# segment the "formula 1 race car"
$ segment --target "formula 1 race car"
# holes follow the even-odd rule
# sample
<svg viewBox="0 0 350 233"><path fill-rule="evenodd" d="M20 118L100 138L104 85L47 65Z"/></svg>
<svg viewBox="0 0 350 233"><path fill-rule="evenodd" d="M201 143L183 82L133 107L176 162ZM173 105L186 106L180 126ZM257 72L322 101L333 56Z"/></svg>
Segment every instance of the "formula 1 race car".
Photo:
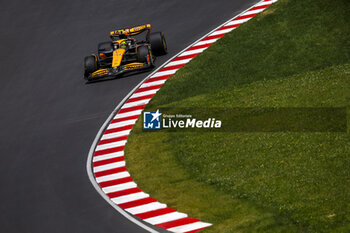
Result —
<svg viewBox="0 0 350 233"><path fill-rule="evenodd" d="M93 54L84 58L84 78L90 81L99 80L108 77L114 77L127 72L138 72L154 67L155 56L163 55L167 53L167 44L163 33L159 32L151 33L151 25L149 24L140 26L112 31L110 34L111 41L99 43L97 54ZM132 37L141 33L147 30L146 39L147 40L139 41Z"/></svg>

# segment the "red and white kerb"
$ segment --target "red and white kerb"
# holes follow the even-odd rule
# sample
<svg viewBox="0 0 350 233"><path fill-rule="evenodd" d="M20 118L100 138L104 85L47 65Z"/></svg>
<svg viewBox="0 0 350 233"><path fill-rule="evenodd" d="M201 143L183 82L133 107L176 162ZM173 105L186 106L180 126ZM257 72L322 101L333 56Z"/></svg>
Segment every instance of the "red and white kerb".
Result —
<svg viewBox="0 0 350 233"><path fill-rule="evenodd" d="M130 214L136 216L144 221L156 226L166 229L171 232L193 233L213 225L199 220L199 219L187 217L187 214L179 212L152 198L146 193L141 190L133 180L127 170L124 158L124 148L131 130L137 119L147 104L166 81L182 67L215 42L226 34L264 10L277 0L266 0L258 3L245 12L234 18L181 53L147 79L130 97L122 106L108 126L95 149L92 166L95 179L104 193L111 199L111 201Z"/></svg>

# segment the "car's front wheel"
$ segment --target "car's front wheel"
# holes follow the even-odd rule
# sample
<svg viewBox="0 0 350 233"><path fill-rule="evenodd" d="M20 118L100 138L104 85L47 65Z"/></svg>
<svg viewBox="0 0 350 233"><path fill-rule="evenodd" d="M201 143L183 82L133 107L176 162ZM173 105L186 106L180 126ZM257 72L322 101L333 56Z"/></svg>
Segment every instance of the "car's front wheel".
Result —
<svg viewBox="0 0 350 233"><path fill-rule="evenodd" d="M97 70L97 64L96 60L94 56L86 56L84 60L84 77L87 79L90 74Z"/></svg>
<svg viewBox="0 0 350 233"><path fill-rule="evenodd" d="M156 32L150 34L149 39L151 46L153 54L158 55L165 55L167 52L167 46L164 34L163 32Z"/></svg>
<svg viewBox="0 0 350 233"><path fill-rule="evenodd" d="M153 60L152 55L149 49L149 46L142 45L144 46L139 46L137 49L137 60L142 63L151 63L149 64L153 65Z"/></svg>

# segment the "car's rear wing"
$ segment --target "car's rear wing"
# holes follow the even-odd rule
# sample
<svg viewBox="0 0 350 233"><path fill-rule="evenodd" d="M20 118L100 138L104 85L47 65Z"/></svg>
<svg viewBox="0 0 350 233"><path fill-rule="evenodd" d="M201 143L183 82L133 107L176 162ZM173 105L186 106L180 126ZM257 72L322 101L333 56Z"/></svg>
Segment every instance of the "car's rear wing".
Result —
<svg viewBox="0 0 350 233"><path fill-rule="evenodd" d="M110 35L112 39L115 39L115 37L124 38L128 36L131 36L139 34L147 30L148 30L146 37L147 39L149 35L151 30L151 26L150 24L146 24L144 25L136 26L131 28L119 29L115 30L110 32Z"/></svg>

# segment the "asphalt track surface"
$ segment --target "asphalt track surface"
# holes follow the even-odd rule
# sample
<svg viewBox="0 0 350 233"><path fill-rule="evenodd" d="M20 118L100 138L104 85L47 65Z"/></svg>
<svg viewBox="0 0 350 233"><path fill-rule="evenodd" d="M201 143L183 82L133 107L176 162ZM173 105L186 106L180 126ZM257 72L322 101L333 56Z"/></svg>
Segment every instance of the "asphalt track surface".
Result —
<svg viewBox="0 0 350 233"><path fill-rule="evenodd" d="M96 191L91 184L86 172L86 162L89 149L99 129L118 103L145 77L147 73L87 85L82 77L82 58L96 51L97 43L108 40L109 31L118 28L150 23L155 31L160 30L165 33L169 49L169 54L156 60L159 65L220 24L257 2L253 0L173 0L169 1L159 0L113 0L38 1L17 0L2 2L0 10L0 57L1 61L0 80L0 130L0 175L1 179L0 232L13 233L48 233L94 233L98 232L119 233L140 233L146 231L127 220L108 204Z"/></svg>

